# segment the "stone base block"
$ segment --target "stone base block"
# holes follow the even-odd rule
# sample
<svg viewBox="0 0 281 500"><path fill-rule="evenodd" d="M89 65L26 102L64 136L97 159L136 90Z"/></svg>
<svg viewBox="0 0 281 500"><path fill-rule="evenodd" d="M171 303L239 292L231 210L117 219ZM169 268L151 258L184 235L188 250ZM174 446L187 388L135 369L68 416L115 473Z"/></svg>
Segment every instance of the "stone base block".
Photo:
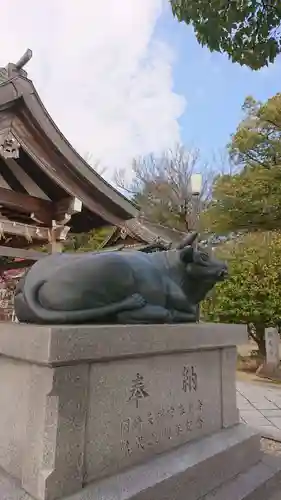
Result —
<svg viewBox="0 0 281 500"><path fill-rule="evenodd" d="M202 324L174 325L107 325L47 326L2 324L0 330L0 468L16 480L23 489L36 500L60 500L99 483L105 478L118 477L130 469L140 484L137 466L152 463L152 472L158 465L157 457L162 457L184 445L183 454L189 457L190 449L206 438L236 426L239 421L236 399L235 373L236 365L236 343L245 343L246 329L243 325ZM193 467L180 456L178 460L191 471ZM171 466L164 461L164 471L167 475ZM149 465L146 474L150 477ZM152 485L155 478L152 474Z"/></svg>
<svg viewBox="0 0 281 500"><path fill-rule="evenodd" d="M219 487L261 462L262 456L260 449L260 438L256 431L242 424L192 443L186 444L171 452L166 453L141 466L135 467L115 476L94 483L72 497L71 500L184 500L200 500ZM227 495L224 500L228 499Z"/></svg>
<svg viewBox="0 0 281 500"><path fill-rule="evenodd" d="M258 463L228 482L204 496L201 500L281 500L281 461L275 457L271 457L265 454Z"/></svg>
<svg viewBox="0 0 281 500"><path fill-rule="evenodd" d="M151 460L145 464L136 466L114 476L94 482L72 496L64 497L64 500L184 500L238 500L259 500L270 499L281 487L281 461L260 452L260 436L252 429L240 424L230 429L225 430L196 442L185 444L175 450L163 454ZM2 473L0 477L0 500L34 500L31 496L23 491L13 479Z"/></svg>

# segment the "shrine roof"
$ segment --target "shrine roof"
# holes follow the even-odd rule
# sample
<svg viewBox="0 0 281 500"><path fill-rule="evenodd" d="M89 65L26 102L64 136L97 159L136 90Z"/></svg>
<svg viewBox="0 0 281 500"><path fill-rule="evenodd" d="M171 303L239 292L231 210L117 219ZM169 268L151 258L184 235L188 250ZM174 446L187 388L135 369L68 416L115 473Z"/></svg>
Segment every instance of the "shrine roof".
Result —
<svg viewBox="0 0 281 500"><path fill-rule="evenodd" d="M124 244L126 247L125 238L128 237L139 240L145 244L143 248L147 245L152 245L156 244L163 249L176 246L186 235L186 233L160 224L151 222L143 217L134 218L124 222L120 228L116 227L108 238L104 242L102 246L105 248L116 243L119 238L124 239Z"/></svg>
<svg viewBox="0 0 281 500"><path fill-rule="evenodd" d="M89 211L95 213L107 223L118 224L127 219L134 217L139 213L136 206L101 177L78 153L60 131L47 111L38 94L32 81L28 77L23 67L31 56L28 50L17 64L8 64L6 68L0 68L0 136L4 133L11 133L13 138L18 142L24 154L28 154L40 170L55 182L59 189L65 190L69 195L77 196ZM43 183L39 188L43 189Z"/></svg>

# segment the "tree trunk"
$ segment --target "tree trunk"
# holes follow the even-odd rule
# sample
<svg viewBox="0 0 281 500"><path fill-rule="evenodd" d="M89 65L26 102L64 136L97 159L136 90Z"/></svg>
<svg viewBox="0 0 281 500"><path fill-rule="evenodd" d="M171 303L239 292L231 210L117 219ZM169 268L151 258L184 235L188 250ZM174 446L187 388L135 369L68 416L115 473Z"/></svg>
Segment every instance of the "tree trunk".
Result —
<svg viewBox="0 0 281 500"><path fill-rule="evenodd" d="M249 336L257 343L259 355L265 358L266 356L265 335L265 325L263 324L248 324L247 327Z"/></svg>

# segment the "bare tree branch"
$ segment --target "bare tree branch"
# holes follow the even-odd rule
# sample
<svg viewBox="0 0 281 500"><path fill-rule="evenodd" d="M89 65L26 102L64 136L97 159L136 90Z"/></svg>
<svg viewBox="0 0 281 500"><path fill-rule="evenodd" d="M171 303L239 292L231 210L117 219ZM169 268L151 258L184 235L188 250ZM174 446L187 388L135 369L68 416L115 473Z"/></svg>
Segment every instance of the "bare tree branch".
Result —
<svg viewBox="0 0 281 500"><path fill-rule="evenodd" d="M191 175L194 173L202 173L202 189L199 202L202 208L206 207L212 196L212 186L214 178L223 172L227 164L229 172L229 160L221 156L219 159L213 159L213 166L201 160L199 149L192 149L188 150L178 144L173 150L169 150L158 156L152 154L148 156L135 159L132 164L133 176L133 181L129 184L126 183L126 178L124 169L117 171L115 175L115 182L118 187L131 195L139 205L144 215L151 220L157 222L168 225L172 227L184 229L186 225L186 217L191 209L191 201L192 195L189 189Z"/></svg>

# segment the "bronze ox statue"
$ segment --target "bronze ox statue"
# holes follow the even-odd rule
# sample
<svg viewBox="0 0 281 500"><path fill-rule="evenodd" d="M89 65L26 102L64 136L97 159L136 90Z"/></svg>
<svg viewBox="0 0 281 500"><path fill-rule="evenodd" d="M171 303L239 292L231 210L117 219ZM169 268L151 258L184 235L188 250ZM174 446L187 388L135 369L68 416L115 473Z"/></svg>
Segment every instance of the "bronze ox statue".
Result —
<svg viewBox="0 0 281 500"><path fill-rule="evenodd" d="M197 234L193 232L175 249L151 253L143 253L139 251L74 253L52 254L36 262L22 279L16 290L15 299L15 312L19 321L38 324L129 323L147 324L152 323L171 323L192 322L196 321L196 312L199 303L213 287L215 283L224 279L227 274L226 264L212 257L202 250L192 248Z"/></svg>

